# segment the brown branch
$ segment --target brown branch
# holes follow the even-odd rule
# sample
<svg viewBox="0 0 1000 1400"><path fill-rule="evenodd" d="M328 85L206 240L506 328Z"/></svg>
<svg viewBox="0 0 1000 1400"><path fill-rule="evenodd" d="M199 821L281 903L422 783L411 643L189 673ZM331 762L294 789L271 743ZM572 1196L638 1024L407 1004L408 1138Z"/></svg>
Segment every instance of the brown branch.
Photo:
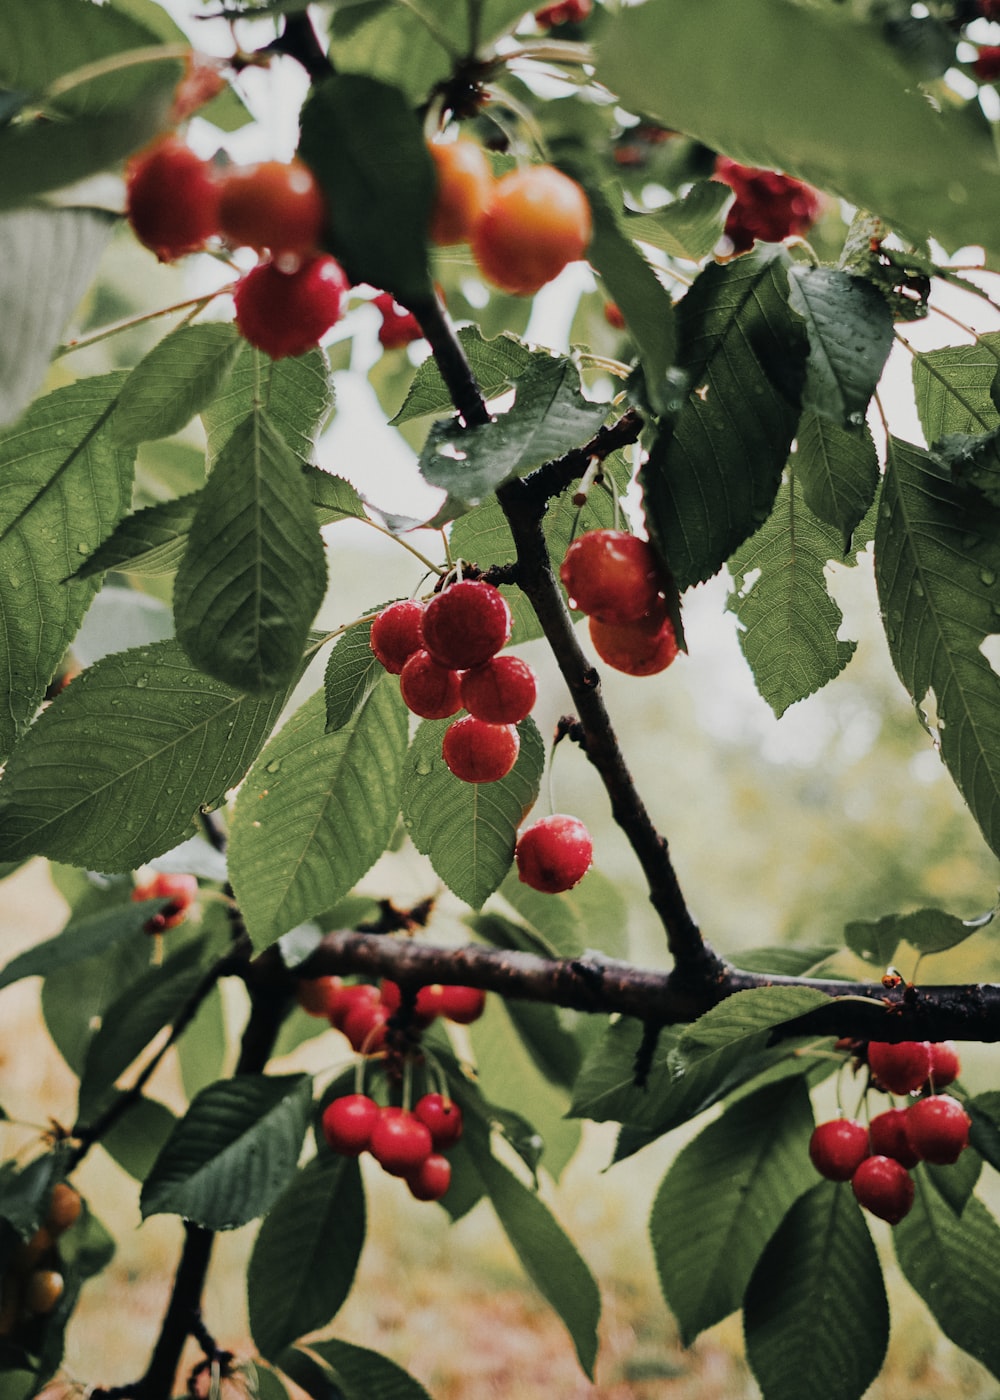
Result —
<svg viewBox="0 0 1000 1400"><path fill-rule="evenodd" d="M429 345L452 401L466 427L480 426L490 422L491 418L477 381L450 319L436 296L430 296L425 301L410 301L408 308L416 318Z"/></svg>

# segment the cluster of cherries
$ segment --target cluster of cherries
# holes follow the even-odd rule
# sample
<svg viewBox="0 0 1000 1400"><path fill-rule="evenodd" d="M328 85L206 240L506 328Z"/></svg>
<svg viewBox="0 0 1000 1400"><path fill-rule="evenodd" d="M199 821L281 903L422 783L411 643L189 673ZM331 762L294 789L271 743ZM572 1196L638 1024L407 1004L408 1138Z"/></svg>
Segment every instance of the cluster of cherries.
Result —
<svg viewBox="0 0 1000 1400"><path fill-rule="evenodd" d="M384 1052L387 1047L390 1018L399 1012L402 999L400 989L396 983L384 979L378 986L365 982L346 984L337 975L299 981L297 989L298 1003L308 1014L329 1020L332 1025L343 1033L357 1054L373 1055ZM413 1028L424 1029L439 1016L458 1024L471 1024L483 1014L486 993L476 988L454 985L434 984L420 988L407 1020Z"/></svg>
<svg viewBox="0 0 1000 1400"><path fill-rule="evenodd" d="M920 1161L941 1165L954 1164L969 1142L971 1118L953 1096L937 1092L957 1079L961 1067L953 1042L869 1042L866 1056L873 1086L891 1094L923 1093L905 1108L893 1107L873 1117L867 1126L853 1119L838 1118L821 1123L814 1129L809 1146L810 1159L822 1176L835 1181L851 1181L854 1196L865 1209L894 1226L908 1214L914 1201L914 1182L908 1171Z"/></svg>
<svg viewBox="0 0 1000 1400"><path fill-rule="evenodd" d="M662 573L651 544L622 530L601 529L586 532L571 543L559 570L572 606L588 615L591 640L600 658L612 667L632 676L647 676L663 671L675 658L679 648L662 587Z"/></svg>
<svg viewBox="0 0 1000 1400"><path fill-rule="evenodd" d="M0 1282L0 1337L8 1336L38 1317L46 1316L52 1312L64 1291L64 1279L59 1267L57 1241L78 1219L82 1210L82 1201L76 1190L65 1182L59 1182L52 1189L43 1225L28 1240L17 1245L9 1265Z"/></svg>
<svg viewBox="0 0 1000 1400"><path fill-rule="evenodd" d="M821 197L815 189L797 180L770 170L744 166L727 157L718 156L713 177L733 188L736 198L728 213L724 231L736 254L749 250L757 239L767 242L779 242L791 235L803 235L816 221L822 209Z"/></svg>

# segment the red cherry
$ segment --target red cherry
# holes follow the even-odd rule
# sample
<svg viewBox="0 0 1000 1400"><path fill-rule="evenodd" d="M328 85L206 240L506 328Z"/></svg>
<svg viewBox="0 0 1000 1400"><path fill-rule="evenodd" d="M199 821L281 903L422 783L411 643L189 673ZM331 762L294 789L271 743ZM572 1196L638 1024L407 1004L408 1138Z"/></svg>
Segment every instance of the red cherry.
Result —
<svg viewBox="0 0 1000 1400"><path fill-rule="evenodd" d="M222 178L219 199L219 221L222 234L233 246L246 246L261 252L268 249L273 256L309 254L317 248L326 217L325 200L312 171L299 159L289 162L269 161L247 166L232 166Z"/></svg>
<svg viewBox="0 0 1000 1400"><path fill-rule="evenodd" d="M538 820L523 831L517 840L515 858L520 881L541 892L557 893L569 890L577 885L591 866L593 855L592 840L584 824L573 816L556 814Z"/></svg>
<svg viewBox="0 0 1000 1400"><path fill-rule="evenodd" d="M515 295L533 295L571 262L583 257L590 241L593 224L588 198L578 183L551 165L537 165L510 171L494 183L487 205L472 230L470 242L475 260L482 274L499 289Z"/></svg>
<svg viewBox="0 0 1000 1400"><path fill-rule="evenodd" d="M226 81L221 70L222 60L197 51L192 51L185 57L185 73L178 83L166 124L173 127L179 126L226 87Z"/></svg>
<svg viewBox="0 0 1000 1400"><path fill-rule="evenodd" d="M368 1148L372 1131L379 1117L379 1108L371 1098L362 1094L352 1094L332 1100L324 1110L321 1121L322 1130L326 1141L332 1150L345 1156L358 1156Z"/></svg>
<svg viewBox="0 0 1000 1400"><path fill-rule="evenodd" d="M906 1110L906 1135L910 1146L920 1159L939 1165L954 1163L968 1144L971 1125L971 1119L959 1102L950 1095L933 1095L911 1104Z"/></svg>
<svg viewBox="0 0 1000 1400"><path fill-rule="evenodd" d="M343 983L341 978L336 976L324 976L316 979L302 979L296 985L296 995L299 1006L310 1015L329 1019L343 991Z"/></svg>
<svg viewBox="0 0 1000 1400"><path fill-rule="evenodd" d="M678 650L674 628L661 600L650 613L632 623L610 624L591 617L588 624L591 640L600 658L615 669L632 676L645 676L657 674L667 668L677 656Z"/></svg>
<svg viewBox="0 0 1000 1400"><path fill-rule="evenodd" d="M485 1008L486 993L482 989L455 985L443 985L437 988L437 1003L440 1015L458 1024L470 1024L479 1019Z"/></svg>
<svg viewBox="0 0 1000 1400"><path fill-rule="evenodd" d="M382 322L377 337L385 349L398 349L423 337L423 331L415 316L397 303L389 293L381 293L372 300L382 313Z"/></svg>
<svg viewBox="0 0 1000 1400"><path fill-rule="evenodd" d="M412 1014L411 1024L418 1028L426 1028L435 1020L439 1013L435 987L421 987L417 993ZM390 1016L395 1015L399 1010L402 1000L400 987L394 982L389 980L383 980L380 985L380 989L383 1005Z"/></svg>
<svg viewBox="0 0 1000 1400"><path fill-rule="evenodd" d="M892 1043L880 1042L870 1042L868 1046L868 1064L879 1086L890 1093L905 1094L920 1088L927 1079L931 1068L931 1047L929 1041Z"/></svg>
<svg viewBox="0 0 1000 1400"><path fill-rule="evenodd" d="M437 1201L447 1192L451 1179L451 1165L445 1157L436 1152L430 1154L415 1171L406 1173L405 1179L412 1195L419 1201Z"/></svg>
<svg viewBox="0 0 1000 1400"><path fill-rule="evenodd" d="M716 162L715 177L734 189L736 198L727 216L725 230L736 253L751 249L755 240L778 242L791 235L805 233L818 218L822 207L819 194L808 185L770 170L744 166L726 157L719 156Z"/></svg>
<svg viewBox="0 0 1000 1400"><path fill-rule="evenodd" d="M388 1173L398 1176L405 1176L419 1168L432 1153L432 1141L430 1130L411 1114L400 1110L391 1111L382 1110L371 1132L370 1147L372 1154Z"/></svg>
<svg viewBox="0 0 1000 1400"><path fill-rule="evenodd" d="M447 766L455 776L468 783L488 783L500 780L509 773L515 764L519 751L520 741L517 729L513 725L493 724L470 715L452 723L445 732L442 742L442 756Z"/></svg>
<svg viewBox="0 0 1000 1400"><path fill-rule="evenodd" d="M300 355L317 346L322 337L340 318L348 282L339 264L330 256L323 254L305 260L295 271L284 272L274 262L261 262L239 281L235 289L236 323L243 336L253 345L275 359Z"/></svg>
<svg viewBox="0 0 1000 1400"><path fill-rule="evenodd" d="M817 1125L811 1136L809 1146L809 1156L816 1169L822 1176L835 1181L843 1181L851 1179L860 1163L869 1155L868 1134L863 1124L854 1120L844 1119L833 1119Z"/></svg>
<svg viewBox="0 0 1000 1400"><path fill-rule="evenodd" d="M560 576L573 606L602 622L614 624L634 622L649 613L657 603L659 591L659 565L651 544L624 531L601 529L586 532L571 543L560 568Z"/></svg>
<svg viewBox="0 0 1000 1400"><path fill-rule="evenodd" d="M503 647L510 637L511 619L509 607L499 590L492 585L478 580L459 580L433 597L427 604L423 619L424 645L439 665L459 670L475 667L487 661Z"/></svg>
<svg viewBox="0 0 1000 1400"><path fill-rule="evenodd" d="M448 718L461 708L459 672L441 665L426 649L420 648L408 657L400 672L400 689L403 700L412 712L425 719Z"/></svg>
<svg viewBox="0 0 1000 1400"><path fill-rule="evenodd" d="M871 1120L869 1130L871 1154L892 1157L908 1169L915 1166L919 1159L910 1146L906 1131L907 1108L892 1108L878 1115Z"/></svg>
<svg viewBox="0 0 1000 1400"><path fill-rule="evenodd" d="M160 261L168 262L203 248L208 239L218 232L218 210L219 188L212 164L200 158L177 137L165 136L132 158L126 168L126 210L129 222L139 241L156 253Z"/></svg>
<svg viewBox="0 0 1000 1400"><path fill-rule="evenodd" d="M608 325L617 330L624 330L626 326L625 318L621 310L615 302L608 302L604 304L604 316Z"/></svg>
<svg viewBox="0 0 1000 1400"><path fill-rule="evenodd" d="M386 1031L389 1014L379 999L373 1004L358 1002L342 1017L340 1028L354 1050L359 1054L373 1055L382 1051L386 1045Z"/></svg>
<svg viewBox="0 0 1000 1400"><path fill-rule="evenodd" d="M990 45L984 45L979 47L977 55L972 64L973 71L982 82L992 82L1000 76L1000 46Z"/></svg>
<svg viewBox="0 0 1000 1400"><path fill-rule="evenodd" d="M515 724L527 717L534 705L537 695L537 682L533 669L519 657L512 655L499 655L463 673L461 681L461 700L464 707L476 718L496 724Z"/></svg>
<svg viewBox="0 0 1000 1400"><path fill-rule="evenodd" d="M869 1212L894 1226L910 1212L914 1197L914 1183L906 1169L900 1162L888 1156L872 1155L862 1161L852 1177L852 1189L857 1200Z"/></svg>
<svg viewBox="0 0 1000 1400"><path fill-rule="evenodd" d="M455 1102L445 1099L440 1093L430 1093L422 1096L413 1107L414 1116L426 1126L431 1134L434 1151L440 1152L453 1145L462 1135L463 1123L461 1110Z"/></svg>
<svg viewBox="0 0 1000 1400"><path fill-rule="evenodd" d="M342 1029L347 1016L358 1006L373 1007L382 1003L378 989L371 984L360 983L342 987L331 999L331 1004L328 1014L331 1024L338 1029Z"/></svg>
<svg viewBox="0 0 1000 1400"><path fill-rule="evenodd" d="M169 898L172 902L156 917L156 928L147 931L158 932L178 925L184 921L187 910L198 896L198 883L196 877L190 874L159 872L149 881L134 888L132 892L132 900L138 902L156 898Z"/></svg>
<svg viewBox="0 0 1000 1400"><path fill-rule="evenodd" d="M955 1044L951 1041L931 1042L931 1066L929 1078L929 1085L932 1092L936 1092L954 1082L961 1071L961 1065Z"/></svg>
<svg viewBox="0 0 1000 1400"><path fill-rule="evenodd" d="M559 0L559 2L548 5L536 11L534 17L538 25L543 28L553 28L566 23L579 23L588 17L592 9L592 0Z"/></svg>
<svg viewBox="0 0 1000 1400"><path fill-rule="evenodd" d="M394 603L383 609L373 621L370 634L370 648L388 673L399 675L408 657L422 647L421 628L424 606L421 602L409 600Z"/></svg>

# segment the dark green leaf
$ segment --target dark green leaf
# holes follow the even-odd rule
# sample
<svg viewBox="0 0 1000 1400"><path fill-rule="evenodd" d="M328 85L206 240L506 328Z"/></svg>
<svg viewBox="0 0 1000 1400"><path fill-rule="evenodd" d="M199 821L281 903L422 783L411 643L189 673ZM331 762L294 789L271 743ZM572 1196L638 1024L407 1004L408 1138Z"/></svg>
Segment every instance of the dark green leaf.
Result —
<svg viewBox="0 0 1000 1400"><path fill-rule="evenodd" d="M159 575L175 572L182 559L187 542L187 535L201 499L201 492L194 492L180 498L159 503L137 511L123 519L104 543L98 547L76 571L74 578L88 578L112 568L140 574Z"/></svg>
<svg viewBox="0 0 1000 1400"><path fill-rule="evenodd" d="M733 191L721 181L707 180L696 182L686 194L652 213L642 214L626 214L625 229L629 237L662 250L677 258L697 262L710 254L722 236L726 215L733 199Z"/></svg>
<svg viewBox="0 0 1000 1400"><path fill-rule="evenodd" d="M141 1098L134 1102L110 1129L101 1134L100 1144L119 1166L138 1182L145 1179L176 1123L175 1115L164 1105L152 1099Z"/></svg>
<svg viewBox="0 0 1000 1400"><path fill-rule="evenodd" d="M957 1162L946 1165L923 1164L922 1173L929 1185L936 1191L957 1216L961 1216L981 1174L983 1159L974 1148L969 1147L962 1151Z"/></svg>
<svg viewBox="0 0 1000 1400"><path fill-rule="evenodd" d="M352 627L334 644L327 664L324 683L326 700L326 733L334 732L346 725L366 702L373 689L385 672L370 646L371 620Z"/></svg>
<svg viewBox="0 0 1000 1400"><path fill-rule="evenodd" d="M140 362L128 377L120 393L116 410L108 425L108 434L113 441L128 446L177 433L215 397L228 377L245 344L234 325L222 323L206 323L192 326L182 326L160 341Z"/></svg>
<svg viewBox="0 0 1000 1400"><path fill-rule="evenodd" d="M995 1170L1000 1171L1000 1091L987 1091L968 1101L965 1106L972 1119L970 1134L971 1145Z"/></svg>
<svg viewBox="0 0 1000 1400"><path fill-rule="evenodd" d="M46 977L58 968L72 965L83 959L110 952L118 943L137 936L151 914L161 907L160 901L140 906L134 903L76 920L71 920L59 934L29 949L12 959L0 972L0 989L32 975Z"/></svg>
<svg viewBox="0 0 1000 1400"><path fill-rule="evenodd" d="M7 1221L22 1239L28 1239L42 1222L53 1185L63 1175L65 1168L65 1151L45 1153L18 1170L12 1161L5 1162L0 1170L0 1219Z"/></svg>
<svg viewBox="0 0 1000 1400"><path fill-rule="evenodd" d="M976 344L946 347L917 354L914 358L912 376L921 427L928 443L934 443L950 434L978 435L997 426L997 413L990 392L996 373L1000 348L1000 333L995 332L980 337Z"/></svg>
<svg viewBox="0 0 1000 1400"><path fill-rule="evenodd" d="M685 1029L680 1042L680 1054L693 1058L720 1047L729 1046L745 1038L751 1039L761 1032L789 1022L820 1006L828 1004L830 999L823 993L809 987L760 987L737 992L698 1018Z"/></svg>
<svg viewBox="0 0 1000 1400"><path fill-rule="evenodd" d="M235 430L262 404L266 404L269 421L279 432L292 452L303 462L312 461L318 436L333 407L333 395L325 354L318 349L301 356L275 361L246 344L222 389L201 413L207 433L210 465L214 462Z"/></svg>
<svg viewBox="0 0 1000 1400"><path fill-rule="evenodd" d="M193 1022L185 1027L183 1034L176 1046L184 1091L189 1100L204 1088L223 1075L228 1056L228 1040L225 1010L219 986L217 984L201 1002Z"/></svg>
<svg viewBox="0 0 1000 1400"><path fill-rule="evenodd" d="M427 11L433 15L435 7L423 5L416 11L372 0L335 8L331 30L331 57L338 71L373 75L402 89L415 107L422 102L435 84L448 76L452 69L451 44L462 44L461 30L455 31L459 10L452 9L445 15L439 13L440 28L426 18Z"/></svg>
<svg viewBox="0 0 1000 1400"><path fill-rule="evenodd" d="M982 495L991 506L1000 506L1000 429L995 428L987 433L976 437L960 434L947 435L934 443L933 454L947 469L956 483Z"/></svg>
<svg viewBox="0 0 1000 1400"><path fill-rule="evenodd" d="M332 1339L310 1343L310 1350L322 1359L330 1369L336 1382L337 1394L345 1400L431 1400L425 1388L397 1364L377 1352L341 1341Z"/></svg>
<svg viewBox="0 0 1000 1400"><path fill-rule="evenodd" d="M458 331L459 341L485 399L494 398L524 373L532 363L552 360L550 352L531 350L513 335L505 333L489 340L485 339L477 326L467 326ZM452 415L454 406L435 359L431 355L419 366L403 405L391 421L396 427L432 413Z"/></svg>
<svg viewBox="0 0 1000 1400"><path fill-rule="evenodd" d="M848 1184L822 1181L796 1202L761 1257L750 1281L744 1302L747 1358L767 1400L801 1400L803 1380L807 1375L811 1400L858 1400L881 1368L888 1341L889 1315L880 1262L865 1223Z"/></svg>
<svg viewBox="0 0 1000 1400"><path fill-rule="evenodd" d="M59 1052L77 1076L81 1076L95 1027L101 1024L104 1013L126 989L144 975L150 965L150 945L147 936L141 935L116 943L112 957L103 952L54 970L45 977L41 989L41 1004L46 1026Z"/></svg>
<svg viewBox="0 0 1000 1400"><path fill-rule="evenodd" d="M843 551L848 549L853 534L873 501L880 477L878 459L873 439L867 425L845 429L808 409L803 412L797 431L797 446L792 458L795 477L802 488L805 503L819 520L839 529Z"/></svg>
<svg viewBox="0 0 1000 1400"><path fill-rule="evenodd" d="M238 1227L269 1211L294 1175L311 1105L309 1076L295 1075L275 1077L240 1075L211 1086L198 1095L168 1139L144 1185L140 1201L143 1218L162 1213L177 1214L209 1229L220 1230Z"/></svg>
<svg viewBox="0 0 1000 1400"><path fill-rule="evenodd" d="M892 315L884 298L867 281L843 270L798 264L789 271L789 299L792 309L802 316L808 329L809 347L803 406L843 427L860 425L893 343Z"/></svg>
<svg viewBox="0 0 1000 1400"><path fill-rule="evenodd" d="M884 967L894 958L899 944L904 940L921 954L941 952L958 945L992 920L992 913L976 919L965 921L938 909L928 908L902 915L890 914L872 922L854 921L845 927L845 943L855 954L871 964Z"/></svg>

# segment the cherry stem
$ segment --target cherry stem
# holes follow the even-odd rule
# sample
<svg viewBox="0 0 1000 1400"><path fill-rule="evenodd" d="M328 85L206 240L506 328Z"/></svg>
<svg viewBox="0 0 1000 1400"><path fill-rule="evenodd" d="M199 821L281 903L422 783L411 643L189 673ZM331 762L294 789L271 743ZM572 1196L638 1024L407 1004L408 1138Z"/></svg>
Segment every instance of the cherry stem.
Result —
<svg viewBox="0 0 1000 1400"><path fill-rule="evenodd" d="M233 283L210 293L188 299L154 311L122 320L104 327L87 336L67 342L57 348L52 358L56 359L96 344L106 339L158 318L190 309L190 316L196 315L215 298L232 290Z"/></svg>

